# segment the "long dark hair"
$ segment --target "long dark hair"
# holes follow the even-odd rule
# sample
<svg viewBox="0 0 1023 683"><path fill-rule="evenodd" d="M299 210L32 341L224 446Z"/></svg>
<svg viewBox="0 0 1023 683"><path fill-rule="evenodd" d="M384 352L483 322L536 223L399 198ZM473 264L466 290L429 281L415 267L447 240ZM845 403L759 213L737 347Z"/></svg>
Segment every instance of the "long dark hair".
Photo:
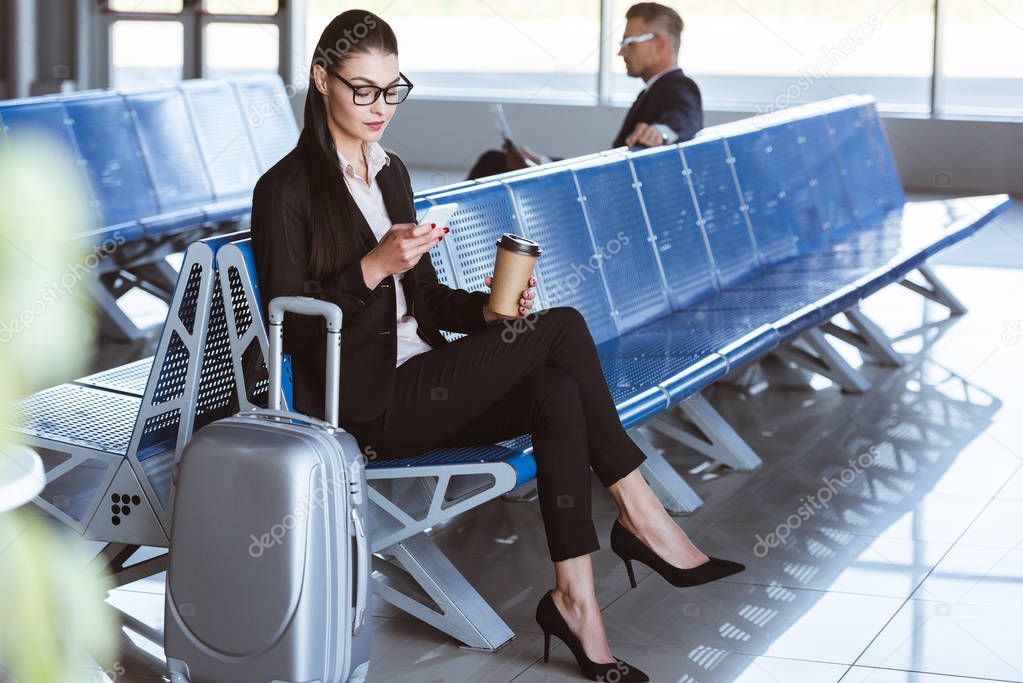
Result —
<svg viewBox="0 0 1023 683"><path fill-rule="evenodd" d="M312 68L318 64L328 70L339 66L352 54L374 52L397 55L397 39L391 27L382 19L369 11L354 9L338 14L326 27L319 38L310 66L309 83L304 110L304 126L298 141L298 150L307 168L310 209L309 273L314 280L324 280L339 272L358 245L356 232L352 227L358 219L358 209L343 179L336 148L328 124L328 118L323 95L316 89Z"/></svg>

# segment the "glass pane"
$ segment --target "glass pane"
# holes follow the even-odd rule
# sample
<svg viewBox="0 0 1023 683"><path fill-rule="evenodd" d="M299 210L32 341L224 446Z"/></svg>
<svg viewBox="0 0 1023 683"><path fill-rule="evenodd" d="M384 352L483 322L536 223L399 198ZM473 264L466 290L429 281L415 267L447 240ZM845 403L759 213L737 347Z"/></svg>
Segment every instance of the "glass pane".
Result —
<svg viewBox="0 0 1023 683"><path fill-rule="evenodd" d="M181 80L183 65L183 27L179 21L133 21L121 20L112 25L112 47L111 86L116 89L134 89L169 85Z"/></svg>
<svg viewBox="0 0 1023 683"><path fill-rule="evenodd" d="M161 13L181 13L183 5L182 0L110 0L109 6L112 11L119 12L138 12Z"/></svg>
<svg viewBox="0 0 1023 683"><path fill-rule="evenodd" d="M974 114L1006 114L1017 117L1023 107L1023 53L1019 50L1023 38L1023 3L1018 0L942 0L944 5L942 47L942 72L943 100L940 106L947 112Z"/></svg>
<svg viewBox="0 0 1023 683"><path fill-rule="evenodd" d="M517 0L368 0L359 6L379 14L392 26L398 38L402 71L416 84L412 94L493 96L531 100L554 100L595 101L599 34L599 3L593 0L565 0L555 3L525 3ZM302 69L306 69L322 30L338 12L339 4L331 0L309 0L307 27L307 53Z"/></svg>
<svg viewBox="0 0 1023 683"><path fill-rule="evenodd" d="M278 0L206 0L205 8L209 13L218 14L261 15L275 15L278 10Z"/></svg>
<svg viewBox="0 0 1023 683"><path fill-rule="evenodd" d="M277 72L279 61L279 33L277 25L258 24L212 23L206 27L206 61L204 75L213 78L231 78L256 73Z"/></svg>
<svg viewBox="0 0 1023 683"><path fill-rule="evenodd" d="M679 64L700 86L706 108L750 108L766 111L852 93L873 94L882 108L926 112L929 108L933 26L933 0L861 0L855 3L824 2L820 0L691 0L665 3L679 11L685 23ZM614 56L614 99L630 103L642 86L641 80L627 77L621 57ZM612 52L616 54L625 25L625 13L632 1L615 0Z"/></svg>

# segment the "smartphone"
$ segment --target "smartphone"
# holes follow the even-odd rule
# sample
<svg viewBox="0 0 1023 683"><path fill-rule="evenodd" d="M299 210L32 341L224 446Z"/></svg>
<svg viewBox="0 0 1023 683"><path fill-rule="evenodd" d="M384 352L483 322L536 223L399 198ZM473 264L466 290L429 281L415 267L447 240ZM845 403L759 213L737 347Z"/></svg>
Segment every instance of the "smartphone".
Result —
<svg viewBox="0 0 1023 683"><path fill-rule="evenodd" d="M453 202L451 203L440 204L429 207L418 221L418 225L434 223L438 226L447 226L449 220L458 207L458 203Z"/></svg>

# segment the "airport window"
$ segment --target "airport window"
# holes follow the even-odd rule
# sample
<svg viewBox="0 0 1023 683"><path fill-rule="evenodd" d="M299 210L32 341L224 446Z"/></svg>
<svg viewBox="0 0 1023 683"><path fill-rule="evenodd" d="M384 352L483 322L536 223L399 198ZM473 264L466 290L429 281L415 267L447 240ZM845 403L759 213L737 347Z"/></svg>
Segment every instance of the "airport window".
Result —
<svg viewBox="0 0 1023 683"><path fill-rule="evenodd" d="M416 94L437 96L488 97L497 92L503 98L539 101L596 102L599 58L599 3L592 0L566 0L556 3L526 3L516 0L371 0L358 5L385 18L398 35L402 69L416 85ZM322 30L339 11L338 3L328 0L309 0L307 22L307 64Z"/></svg>
<svg viewBox="0 0 1023 683"><path fill-rule="evenodd" d="M257 15L271 16L276 14L278 10L278 0L206 0L205 10L212 14Z"/></svg>
<svg viewBox="0 0 1023 683"><path fill-rule="evenodd" d="M280 5L278 0L101 0L96 4L102 11L97 15L101 26L110 32L110 62L100 66L100 74L107 74L110 88L131 89L164 86L184 79L197 77L232 78L257 73L278 72L281 58Z"/></svg>
<svg viewBox="0 0 1023 683"><path fill-rule="evenodd" d="M117 20L111 27L111 87L118 89L134 89L165 86L181 80L184 57L183 23L176 21L145 21Z"/></svg>
<svg viewBox="0 0 1023 683"><path fill-rule="evenodd" d="M279 35L278 26L269 24L227 23L209 23L206 29L204 75L211 78L233 78L254 73L277 72L279 55Z"/></svg>
<svg viewBox="0 0 1023 683"><path fill-rule="evenodd" d="M983 3L972 0L942 0L943 12L940 50L941 78L937 105L942 114L1007 115L1018 117L1023 111L1023 59L1020 55L1020 44L1023 40L1023 3L1011 0L987 0Z"/></svg>
<svg viewBox="0 0 1023 683"><path fill-rule="evenodd" d="M245 15L258 15L271 16L277 13L279 5L279 0L205 0L203 11L212 14ZM108 0L107 6L111 11L121 13L181 13L183 9L183 0ZM188 4L198 6L198 0L193 0Z"/></svg>
<svg viewBox="0 0 1023 683"><path fill-rule="evenodd" d="M685 21L680 64L700 85L707 109L768 110L853 93L873 93L883 111L938 115L1017 116L1023 107L1023 60L988 58L993 55L1013 55L1023 33L1023 4L1009 0L974 2L967 0L862 0L854 5L813 0L690 0L666 3L679 9ZM643 82L627 75L618 48L631 0L610 0L607 24L601 29L600 1L572 0L558 3L523 3L513 0L368 0L360 5L390 21L399 37L403 70L415 81L419 97L630 104ZM110 62L101 68L113 88L147 87L199 76L226 77L281 69L282 16L290 7L273 0L97 0L101 19L110 30ZM304 55L294 55L303 74L320 33L340 8L334 0L306 0Z"/></svg>
<svg viewBox="0 0 1023 683"><path fill-rule="evenodd" d="M114 12L133 13L181 13L183 9L183 0L109 0L108 5L109 9Z"/></svg>
<svg viewBox="0 0 1023 683"><path fill-rule="evenodd" d="M684 3L667 3L679 10L685 22L679 63L700 85L706 107L726 109L775 108L854 93L873 93L882 108L925 113L929 108L933 39L933 0L861 0L855 3L835 3L816 0L745 0L725 3L718 0L690 0ZM626 76L623 60L616 54L630 0L615 0L612 16L615 24L608 47L612 52L611 100L630 103L642 86L642 80Z"/></svg>

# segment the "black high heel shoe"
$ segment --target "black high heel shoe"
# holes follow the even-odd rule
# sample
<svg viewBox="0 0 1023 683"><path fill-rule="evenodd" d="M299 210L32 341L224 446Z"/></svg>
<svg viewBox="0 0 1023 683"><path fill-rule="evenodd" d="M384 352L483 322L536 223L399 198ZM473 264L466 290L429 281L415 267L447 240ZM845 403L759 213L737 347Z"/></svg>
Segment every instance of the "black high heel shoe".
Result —
<svg viewBox="0 0 1023 683"><path fill-rule="evenodd" d="M536 621L543 631L545 639L544 652L544 663L549 661L550 638L552 634L558 636L568 647L574 655L581 672L588 679L598 681L646 682L650 680L648 676L638 669L617 658L615 663L595 663L587 657L579 640L571 631L553 600L550 589L541 599L536 609Z"/></svg>
<svg viewBox="0 0 1023 683"><path fill-rule="evenodd" d="M631 585L634 589L637 585L631 562L635 560L645 564L674 586L679 587L691 587L711 582L744 571L746 567L740 563L712 557L706 562L693 568L685 569L675 567L664 560L616 520L611 531L611 548L625 563Z"/></svg>

